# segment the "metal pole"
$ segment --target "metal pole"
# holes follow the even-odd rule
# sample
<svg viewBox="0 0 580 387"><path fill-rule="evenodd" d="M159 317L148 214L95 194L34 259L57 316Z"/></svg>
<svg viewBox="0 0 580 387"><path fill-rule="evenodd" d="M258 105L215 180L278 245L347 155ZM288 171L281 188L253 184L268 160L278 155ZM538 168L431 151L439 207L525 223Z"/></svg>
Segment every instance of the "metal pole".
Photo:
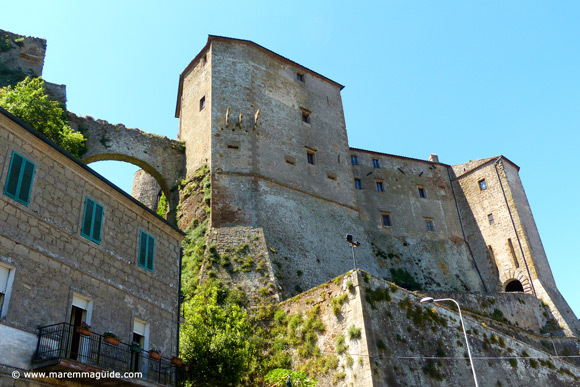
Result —
<svg viewBox="0 0 580 387"><path fill-rule="evenodd" d="M470 349L466 332L463 320L461 311L460 306L454 299L449 298L446 298L442 299L436 299L432 301L434 302L447 301L451 301L455 303L458 308L460 320L464 335L466 343L469 358L470 364L472 371L475 384L476 387L478 387L478 383L477 381L476 374L473 363Z"/></svg>

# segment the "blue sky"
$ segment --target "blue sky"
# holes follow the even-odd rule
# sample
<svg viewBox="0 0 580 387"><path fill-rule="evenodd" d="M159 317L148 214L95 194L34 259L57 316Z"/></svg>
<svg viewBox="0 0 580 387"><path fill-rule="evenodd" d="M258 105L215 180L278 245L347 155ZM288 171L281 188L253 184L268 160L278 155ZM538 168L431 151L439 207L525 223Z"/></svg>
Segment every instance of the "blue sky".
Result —
<svg viewBox="0 0 580 387"><path fill-rule="evenodd" d="M342 94L350 146L424 159L434 152L442 162L452 164L503 154L521 167L520 173L558 286L576 314L580 315L579 283L580 257L574 225L580 218L579 206L580 182L578 177L580 132L580 22L580 1L508 1L272 1L236 2L102 0L92 2L19 0L2 4L0 29L48 40L44 79L67 85L68 107L73 112L176 138L178 122L174 116L179 74L206 43L208 33L251 40L347 86ZM130 190L132 175L137 168L121 162L91 164L102 174L126 190Z"/></svg>

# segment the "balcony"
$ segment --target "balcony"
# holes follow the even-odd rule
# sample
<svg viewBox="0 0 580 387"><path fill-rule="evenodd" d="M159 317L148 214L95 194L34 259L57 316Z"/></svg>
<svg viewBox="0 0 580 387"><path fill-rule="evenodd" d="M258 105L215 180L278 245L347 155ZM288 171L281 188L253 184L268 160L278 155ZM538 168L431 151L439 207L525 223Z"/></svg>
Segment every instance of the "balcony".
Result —
<svg viewBox="0 0 580 387"><path fill-rule="evenodd" d="M178 367L172 364L170 359L163 357L157 360L151 358L149 352L132 347L130 344L122 343L115 345L106 342L104 336L92 332L86 336L78 332L76 327L66 323L60 323L39 328L39 337L36 351L32 360L32 365L35 370L50 372L99 372L116 371L120 372L121 377L108 380L114 385L141 386L166 385L176 385L177 379ZM142 378L123 378L123 372L142 372ZM90 380L74 379L78 382L93 383L100 385L105 384L103 380Z"/></svg>

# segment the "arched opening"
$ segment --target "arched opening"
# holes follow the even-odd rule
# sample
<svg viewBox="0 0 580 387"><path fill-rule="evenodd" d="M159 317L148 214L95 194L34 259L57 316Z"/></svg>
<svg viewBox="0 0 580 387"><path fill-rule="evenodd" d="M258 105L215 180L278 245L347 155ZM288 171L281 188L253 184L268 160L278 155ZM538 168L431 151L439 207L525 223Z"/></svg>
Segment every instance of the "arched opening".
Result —
<svg viewBox="0 0 580 387"><path fill-rule="evenodd" d="M126 162L106 160L107 161L99 161L90 163L89 166L111 182L130 195L131 195L134 173L141 168L140 167Z"/></svg>
<svg viewBox="0 0 580 387"><path fill-rule="evenodd" d="M518 280L513 280L508 283L505 288L505 292L524 292L524 289L522 283Z"/></svg>
<svg viewBox="0 0 580 387"><path fill-rule="evenodd" d="M136 165L123 161L107 160L105 161L98 161L90 163L90 167L133 197L154 211L159 213L158 208L160 201L164 206L163 213L159 216L166 217L169 206L159 184L155 178ZM164 200L161 200L162 196Z"/></svg>

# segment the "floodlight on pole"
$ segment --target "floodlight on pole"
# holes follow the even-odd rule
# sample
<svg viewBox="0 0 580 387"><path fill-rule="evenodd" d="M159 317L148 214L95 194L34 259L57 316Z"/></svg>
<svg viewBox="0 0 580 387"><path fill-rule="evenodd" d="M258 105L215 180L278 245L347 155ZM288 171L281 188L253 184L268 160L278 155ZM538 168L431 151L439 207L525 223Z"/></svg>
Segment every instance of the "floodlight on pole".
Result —
<svg viewBox="0 0 580 387"><path fill-rule="evenodd" d="M360 246L360 242L354 240L353 236L351 234L347 234L345 238L345 239L350 245L352 249L352 253L354 268L356 271L357 267L355 255L354 248Z"/></svg>
<svg viewBox="0 0 580 387"><path fill-rule="evenodd" d="M475 386L478 387L478 383L477 381L475 369L473 363L470 349L465 327L463 320L461 311L460 306L456 300L450 298L434 299L431 297L425 297L420 300L420 303L434 303L444 301L450 301L456 304L457 308L458 308L460 320L463 331L466 344L469 358L470 365L472 370Z"/></svg>

